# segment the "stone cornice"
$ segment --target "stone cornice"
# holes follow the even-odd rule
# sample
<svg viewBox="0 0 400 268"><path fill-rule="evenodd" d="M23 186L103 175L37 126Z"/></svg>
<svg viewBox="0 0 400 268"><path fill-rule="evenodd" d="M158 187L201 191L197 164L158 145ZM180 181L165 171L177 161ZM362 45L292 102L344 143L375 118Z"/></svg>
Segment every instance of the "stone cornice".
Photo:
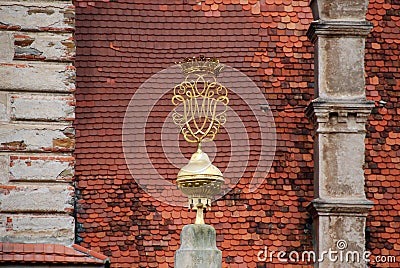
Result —
<svg viewBox="0 0 400 268"><path fill-rule="evenodd" d="M313 217L320 216L356 216L363 217L367 216L369 210L373 207L374 203L372 201L365 199L327 199L325 200L317 198L312 201L307 208L310 213L311 213Z"/></svg>
<svg viewBox="0 0 400 268"><path fill-rule="evenodd" d="M370 32L373 27L373 23L366 21L327 21L320 20L316 21L313 21L310 26L307 32L307 36L313 43L317 38L319 36L346 36L361 37L365 38Z"/></svg>

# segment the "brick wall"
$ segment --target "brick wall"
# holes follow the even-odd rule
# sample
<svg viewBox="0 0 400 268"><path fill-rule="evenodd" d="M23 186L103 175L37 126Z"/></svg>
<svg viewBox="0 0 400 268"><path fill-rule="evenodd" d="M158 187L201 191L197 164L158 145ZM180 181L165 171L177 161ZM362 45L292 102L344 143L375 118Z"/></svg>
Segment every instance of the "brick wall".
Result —
<svg viewBox="0 0 400 268"><path fill-rule="evenodd" d="M73 93L75 89L75 69L72 63L75 57L74 28L74 17L75 9L71 1L2 1L0 11L0 165L0 241L31 243L59 243L68 245L74 242L74 192L73 181L75 160L73 156L75 134L72 122L74 118L75 100Z"/></svg>

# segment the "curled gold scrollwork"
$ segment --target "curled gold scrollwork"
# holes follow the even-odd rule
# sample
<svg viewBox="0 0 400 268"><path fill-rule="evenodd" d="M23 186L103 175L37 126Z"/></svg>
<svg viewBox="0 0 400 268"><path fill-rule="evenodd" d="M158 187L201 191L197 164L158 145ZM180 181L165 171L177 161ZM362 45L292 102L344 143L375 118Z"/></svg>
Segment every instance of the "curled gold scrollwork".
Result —
<svg viewBox="0 0 400 268"><path fill-rule="evenodd" d="M216 81L207 81L204 77L204 75L197 75L197 77L186 78L183 82L175 86L173 92L172 103L176 106L173 112L172 118L174 123L179 126L186 141L193 142L211 141L214 139L220 128L226 121L226 112L229 101L228 94L228 89Z"/></svg>

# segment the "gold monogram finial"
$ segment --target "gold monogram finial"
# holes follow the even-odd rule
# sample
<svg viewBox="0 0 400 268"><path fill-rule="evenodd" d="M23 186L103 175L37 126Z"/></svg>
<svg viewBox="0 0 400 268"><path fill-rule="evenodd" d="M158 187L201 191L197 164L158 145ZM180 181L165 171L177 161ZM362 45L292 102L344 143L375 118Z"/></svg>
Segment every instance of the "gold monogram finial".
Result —
<svg viewBox="0 0 400 268"><path fill-rule="evenodd" d="M179 126L186 141L200 143L203 141L213 141L220 128L226 121L226 112L229 101L228 94L228 90L222 85L216 81L209 81L207 75L212 74L214 79L223 67L217 59L213 59L200 56L191 61L187 60L181 64L182 69L186 76L185 80L179 84L174 88L174 95L171 102L176 106L172 115L174 123Z"/></svg>
<svg viewBox="0 0 400 268"><path fill-rule="evenodd" d="M189 208L197 211L195 224L204 224L203 211L211 206L211 200L213 196L221 191L221 187L224 181L221 171L210 162L208 155L201 150L201 143L214 140L221 127L226 121L226 114L229 101L227 88L216 81L216 78L224 67L216 58L207 58L203 56L193 58L189 58L179 63L185 76L185 80L174 87L172 102L175 106L172 117L174 123L180 127L182 134L186 141L190 142L194 142L198 144L197 152L193 154L188 164L181 169L177 177L177 184L179 188L189 199Z"/></svg>

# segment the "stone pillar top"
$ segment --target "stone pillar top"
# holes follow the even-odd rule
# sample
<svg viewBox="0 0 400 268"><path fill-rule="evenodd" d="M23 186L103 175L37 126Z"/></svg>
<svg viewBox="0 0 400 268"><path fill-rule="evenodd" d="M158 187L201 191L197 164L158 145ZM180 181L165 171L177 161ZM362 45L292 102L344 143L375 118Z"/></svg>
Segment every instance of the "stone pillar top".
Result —
<svg viewBox="0 0 400 268"><path fill-rule="evenodd" d="M216 234L215 230L212 226L204 224L191 224L186 226L182 229L181 236L181 245L179 249L175 254L175 268L222 268L222 253L216 246Z"/></svg>
<svg viewBox="0 0 400 268"><path fill-rule="evenodd" d="M212 226L204 224L190 224L184 226L181 233L181 245L180 249L217 249L216 244L216 231Z"/></svg>

